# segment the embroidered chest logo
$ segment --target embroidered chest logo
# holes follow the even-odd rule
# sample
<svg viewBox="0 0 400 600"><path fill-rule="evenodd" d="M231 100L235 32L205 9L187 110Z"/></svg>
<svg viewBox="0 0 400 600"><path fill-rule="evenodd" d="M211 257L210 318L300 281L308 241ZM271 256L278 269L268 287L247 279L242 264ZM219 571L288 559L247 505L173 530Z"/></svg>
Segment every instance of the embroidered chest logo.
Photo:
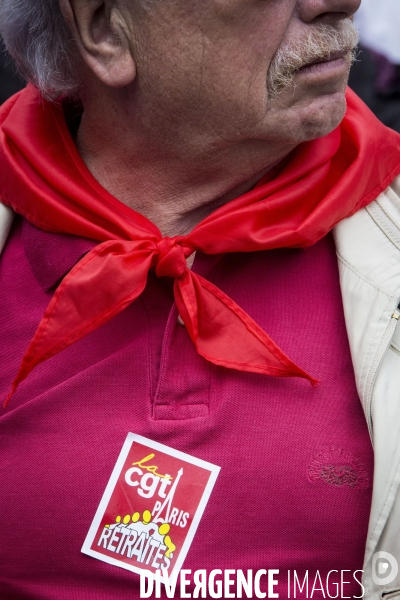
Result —
<svg viewBox="0 0 400 600"><path fill-rule="evenodd" d="M129 432L113 471L83 546L82 552L108 563L139 573L144 569L153 571L165 569L170 573L181 568L219 472L219 467Z"/></svg>
<svg viewBox="0 0 400 600"><path fill-rule="evenodd" d="M350 452L344 449L332 447L321 451L312 459L308 469L308 476L310 481L322 480L331 485L338 487L343 486L347 486L354 489L366 489L369 485L369 479L363 463Z"/></svg>

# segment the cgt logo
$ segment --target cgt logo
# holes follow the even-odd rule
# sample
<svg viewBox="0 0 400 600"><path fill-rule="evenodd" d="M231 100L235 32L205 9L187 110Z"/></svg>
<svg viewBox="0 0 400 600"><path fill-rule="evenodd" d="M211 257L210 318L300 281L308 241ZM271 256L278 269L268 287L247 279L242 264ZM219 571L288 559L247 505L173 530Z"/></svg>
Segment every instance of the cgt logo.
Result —
<svg viewBox="0 0 400 600"><path fill-rule="evenodd" d="M373 555L372 564L372 577L375 584L380 585L387 585L393 582L398 574L399 567L397 561L393 555L384 551L379 551Z"/></svg>

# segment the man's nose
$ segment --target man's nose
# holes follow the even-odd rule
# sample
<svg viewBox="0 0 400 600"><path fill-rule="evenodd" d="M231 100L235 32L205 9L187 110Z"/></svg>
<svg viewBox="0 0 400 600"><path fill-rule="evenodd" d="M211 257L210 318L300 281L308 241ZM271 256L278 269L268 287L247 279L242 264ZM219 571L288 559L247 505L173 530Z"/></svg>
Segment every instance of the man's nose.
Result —
<svg viewBox="0 0 400 600"><path fill-rule="evenodd" d="M361 0L298 0L298 13L300 18L303 22L310 23L314 21L318 22L319 21L324 22L344 19L352 16L357 10L361 4Z"/></svg>

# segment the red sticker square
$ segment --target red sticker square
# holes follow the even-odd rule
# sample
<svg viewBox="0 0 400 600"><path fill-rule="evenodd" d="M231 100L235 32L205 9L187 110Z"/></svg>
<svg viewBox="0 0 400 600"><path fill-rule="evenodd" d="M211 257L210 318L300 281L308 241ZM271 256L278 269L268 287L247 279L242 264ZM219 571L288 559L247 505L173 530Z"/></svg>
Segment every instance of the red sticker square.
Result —
<svg viewBox="0 0 400 600"><path fill-rule="evenodd" d="M219 467L138 435L129 433L126 439L83 545L82 552L103 561L140 574L143 569L153 572L160 569L166 569L170 575L173 570L180 570L189 549L219 472Z"/></svg>

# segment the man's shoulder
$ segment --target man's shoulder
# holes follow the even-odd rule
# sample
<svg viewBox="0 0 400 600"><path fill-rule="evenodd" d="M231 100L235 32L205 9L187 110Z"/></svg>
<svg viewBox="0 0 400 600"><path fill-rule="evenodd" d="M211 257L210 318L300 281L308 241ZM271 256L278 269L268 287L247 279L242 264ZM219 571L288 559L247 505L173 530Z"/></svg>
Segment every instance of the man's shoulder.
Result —
<svg viewBox="0 0 400 600"><path fill-rule="evenodd" d="M9 208L2 204L0 204L0 254L7 239L13 220L14 216L14 212Z"/></svg>
<svg viewBox="0 0 400 600"><path fill-rule="evenodd" d="M359 273L366 279L372 279L376 282L382 278L384 264L386 273L391 261L396 267L399 263L400 241L400 176L398 176L375 200L352 216L341 221L334 229L334 235L338 254L342 261ZM385 280L385 285L390 287L390 281Z"/></svg>

